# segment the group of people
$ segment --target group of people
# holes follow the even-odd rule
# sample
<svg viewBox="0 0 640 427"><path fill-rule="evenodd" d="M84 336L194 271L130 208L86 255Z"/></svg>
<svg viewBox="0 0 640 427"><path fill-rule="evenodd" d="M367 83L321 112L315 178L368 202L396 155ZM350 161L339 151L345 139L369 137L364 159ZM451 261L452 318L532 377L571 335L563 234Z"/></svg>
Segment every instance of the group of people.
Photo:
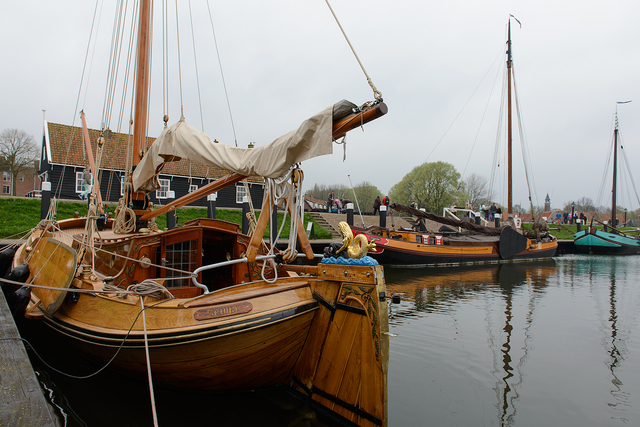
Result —
<svg viewBox="0 0 640 427"><path fill-rule="evenodd" d="M390 200L388 196L386 196L381 200L379 194L374 201L373 206L373 213L374 215L379 214L381 205L384 204L386 207L387 217L390 213L389 208L388 209Z"/></svg>
<svg viewBox="0 0 640 427"><path fill-rule="evenodd" d="M347 204L353 202L348 199L340 199L335 197L335 193L333 190L329 195L327 202L327 211L330 213L344 213Z"/></svg>
<svg viewBox="0 0 640 427"><path fill-rule="evenodd" d="M334 190L333 192L332 190L328 197L327 202L327 212L332 213L344 213L344 208L345 210L348 203L352 203L352 201L348 199L342 199L336 198ZM384 204L387 208L387 215L389 215L389 203L390 201L388 196L385 196L382 200L378 194L373 204L373 214L379 214L380 210L380 206Z"/></svg>
<svg viewBox="0 0 640 427"><path fill-rule="evenodd" d="M562 212L564 213L556 212L556 218L557 224L572 224L576 223L579 218L580 223L584 223L588 220L586 216L583 212L577 213L579 212L570 213L572 212Z"/></svg>
<svg viewBox="0 0 640 427"><path fill-rule="evenodd" d="M502 210L498 204L497 206L495 202L489 207L488 207L484 204L482 204L481 208L481 212L484 219L488 221L493 221L496 217L496 215L500 215L499 218L502 214Z"/></svg>

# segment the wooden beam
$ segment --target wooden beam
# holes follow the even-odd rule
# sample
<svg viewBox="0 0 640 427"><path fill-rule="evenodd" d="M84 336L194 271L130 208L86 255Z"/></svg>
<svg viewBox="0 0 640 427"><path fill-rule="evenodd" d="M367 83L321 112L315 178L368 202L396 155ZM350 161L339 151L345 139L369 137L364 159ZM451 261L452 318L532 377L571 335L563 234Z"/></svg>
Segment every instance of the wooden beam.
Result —
<svg viewBox="0 0 640 427"><path fill-rule="evenodd" d="M248 177L236 173L232 173L213 182L166 205L159 209L147 213L140 218L140 220L149 220L172 210L186 205L236 183ZM359 113L353 114L345 118L333 123L332 132L333 139L337 139L343 136L349 131L382 116L387 113L388 109L385 103L381 102L368 109ZM304 239L308 244L308 240L303 225L300 225ZM300 240L301 244L304 241ZM298 237L300 238L299 232Z"/></svg>
<svg viewBox="0 0 640 427"><path fill-rule="evenodd" d="M307 259L313 259L314 257L313 251L305 231L303 221L303 217L300 217L297 225L297 237L300 244L301 250L306 256ZM300 212L294 213L294 206L289 205L289 211L293 221L293 215L300 215Z"/></svg>
<svg viewBox="0 0 640 427"><path fill-rule="evenodd" d="M92 185L97 185L96 190L98 201L98 208L100 213L104 213L103 204L100 189L99 183L97 179L98 173L94 160L90 141L87 127L85 114L82 110L80 113L83 127L83 137L85 144L89 161L89 165L93 176L93 180Z"/></svg>
<svg viewBox="0 0 640 427"><path fill-rule="evenodd" d="M231 173L202 187L195 191L187 194L175 200L156 210L148 212L141 217L140 220L149 220L170 211L188 204L236 183L248 177L235 173Z"/></svg>
<svg viewBox="0 0 640 427"><path fill-rule="evenodd" d="M358 113L350 115L345 118L333 123L333 139L337 139L343 137L347 132L384 115L388 112L388 108L384 102L381 102L376 104L368 109Z"/></svg>
<svg viewBox="0 0 640 427"><path fill-rule="evenodd" d="M271 215L271 209L272 207L270 193L266 192L263 199L263 203L261 212L257 222L256 227L250 241L246 256L247 256L248 262L254 262L260 247L262 243L262 239Z"/></svg>

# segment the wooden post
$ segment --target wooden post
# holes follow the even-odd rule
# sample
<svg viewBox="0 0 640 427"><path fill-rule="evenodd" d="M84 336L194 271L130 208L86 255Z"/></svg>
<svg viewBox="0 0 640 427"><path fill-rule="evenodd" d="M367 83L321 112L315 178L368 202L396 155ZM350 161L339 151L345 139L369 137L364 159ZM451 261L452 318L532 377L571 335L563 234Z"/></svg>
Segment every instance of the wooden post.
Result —
<svg viewBox="0 0 640 427"><path fill-rule="evenodd" d="M45 219L48 213L50 207L51 193L51 182L43 181L41 188L41 219Z"/></svg>
<svg viewBox="0 0 640 427"><path fill-rule="evenodd" d="M173 210L166 212L167 227L168 229L172 229L175 228L175 211Z"/></svg>
<svg viewBox="0 0 640 427"><path fill-rule="evenodd" d="M385 205L381 205L379 215L380 213L380 222L379 226L382 228L386 228L386 222L387 210L387 206Z"/></svg>
<svg viewBox="0 0 640 427"><path fill-rule="evenodd" d="M249 221L247 215L250 211L248 199L247 195L246 197L245 195L243 199L242 212L242 232L243 234L247 234L249 230Z"/></svg>
<svg viewBox="0 0 640 427"><path fill-rule="evenodd" d="M211 219L216 219L216 207L217 193L214 193L207 196L207 217Z"/></svg>
<svg viewBox="0 0 640 427"><path fill-rule="evenodd" d="M275 239L278 233L279 228L278 227L278 217L277 213L278 209L275 205L272 207L271 220L271 228L270 235L272 239ZM274 244L276 243L274 240Z"/></svg>
<svg viewBox="0 0 640 427"><path fill-rule="evenodd" d="M354 214L353 210L354 206L353 203L347 203L346 207L347 211L347 221L346 221L349 226L353 226L354 224Z"/></svg>

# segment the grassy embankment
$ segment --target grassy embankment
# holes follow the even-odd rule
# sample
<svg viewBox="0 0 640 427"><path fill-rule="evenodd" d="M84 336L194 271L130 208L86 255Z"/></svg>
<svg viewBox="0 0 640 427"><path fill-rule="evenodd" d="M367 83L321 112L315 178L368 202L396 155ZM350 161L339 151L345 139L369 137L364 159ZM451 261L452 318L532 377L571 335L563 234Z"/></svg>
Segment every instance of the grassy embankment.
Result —
<svg viewBox="0 0 640 427"><path fill-rule="evenodd" d="M40 221L40 199L0 198L0 238L17 238L25 234ZM86 211L86 203L80 202L63 202L58 204L57 215L58 220L72 218L76 212L84 215ZM190 220L205 217L207 213L206 209L200 208L181 208L176 210L176 223L181 225ZM215 218L241 225L242 220L242 213L238 210L217 209ZM331 233L318 225L309 214L305 214L304 221L305 226L308 222L314 222L314 227L316 239L331 239ZM290 215L287 215L284 228L280 237L289 238ZM157 219L157 224L160 229L166 228L166 215L160 215ZM279 211L278 216L278 227L281 226L284 214ZM107 212L115 211L115 206L106 207ZM264 236L269 238L270 231L268 226Z"/></svg>

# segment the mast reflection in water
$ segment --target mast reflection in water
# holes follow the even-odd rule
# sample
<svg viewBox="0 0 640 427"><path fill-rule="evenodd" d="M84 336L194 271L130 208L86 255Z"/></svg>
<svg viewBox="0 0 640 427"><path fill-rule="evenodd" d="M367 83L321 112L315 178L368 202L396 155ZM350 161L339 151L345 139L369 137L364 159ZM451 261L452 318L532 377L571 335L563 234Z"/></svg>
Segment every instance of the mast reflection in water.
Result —
<svg viewBox="0 0 640 427"><path fill-rule="evenodd" d="M390 425L478 426L531 426L550 425L579 426L640 425L640 334L637 329L640 309L640 257L563 256L549 261L480 266L402 270L386 269L388 293L403 293L403 303L391 306L390 328L392 333L389 377Z"/></svg>

